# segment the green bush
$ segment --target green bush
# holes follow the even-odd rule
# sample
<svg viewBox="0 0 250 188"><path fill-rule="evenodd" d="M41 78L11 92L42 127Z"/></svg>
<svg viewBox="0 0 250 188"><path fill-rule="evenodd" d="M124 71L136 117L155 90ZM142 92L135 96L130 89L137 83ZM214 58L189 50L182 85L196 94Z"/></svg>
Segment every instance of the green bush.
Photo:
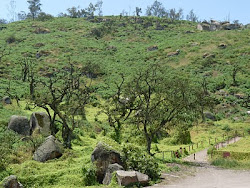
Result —
<svg viewBox="0 0 250 188"><path fill-rule="evenodd" d="M190 130L189 132L188 127L184 126L179 126L181 127L178 127L174 134L172 139L171 140L172 144L187 144L191 143L191 139Z"/></svg>
<svg viewBox="0 0 250 188"><path fill-rule="evenodd" d="M157 180L160 176L160 170L158 164L154 158L143 151L142 149L131 144L127 144L122 147L123 156L123 160L125 167L126 170L133 170L138 171L142 173L147 174L151 179L152 180Z"/></svg>
<svg viewBox="0 0 250 188"><path fill-rule="evenodd" d="M94 165L91 163L87 164L89 165L85 165L82 169L83 177L84 185L87 186L95 185L97 184L96 169L95 165Z"/></svg>

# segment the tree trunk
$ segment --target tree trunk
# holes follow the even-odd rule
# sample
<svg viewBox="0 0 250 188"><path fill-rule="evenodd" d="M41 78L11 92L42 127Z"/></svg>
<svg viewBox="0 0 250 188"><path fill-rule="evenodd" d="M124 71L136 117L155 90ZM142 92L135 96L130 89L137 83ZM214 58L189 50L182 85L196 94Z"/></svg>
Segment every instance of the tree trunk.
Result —
<svg viewBox="0 0 250 188"><path fill-rule="evenodd" d="M147 145L147 150L148 154L152 156L151 150L151 146L152 140L149 135L146 135Z"/></svg>
<svg viewBox="0 0 250 188"><path fill-rule="evenodd" d="M71 149L72 147L71 143L72 137L72 132L70 128L68 126L66 122L63 123L62 136L63 140L64 144L63 142L65 148Z"/></svg>

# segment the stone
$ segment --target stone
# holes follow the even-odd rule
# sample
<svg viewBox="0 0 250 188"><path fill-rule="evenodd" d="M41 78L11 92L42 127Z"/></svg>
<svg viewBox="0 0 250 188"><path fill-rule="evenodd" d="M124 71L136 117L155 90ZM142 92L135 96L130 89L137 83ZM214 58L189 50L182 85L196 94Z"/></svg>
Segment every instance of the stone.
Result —
<svg viewBox="0 0 250 188"><path fill-rule="evenodd" d="M50 33L50 30L46 28L44 28L38 27L34 32L37 34L46 34Z"/></svg>
<svg viewBox="0 0 250 188"><path fill-rule="evenodd" d="M250 115L250 111L245 112L249 115Z"/></svg>
<svg viewBox="0 0 250 188"><path fill-rule="evenodd" d="M136 183L138 182L137 175L135 171L124 171L118 170L120 171L116 171L116 174L118 185L123 186L127 186L131 184Z"/></svg>
<svg viewBox="0 0 250 188"><path fill-rule="evenodd" d="M155 46L151 46L147 48L147 51L153 51L158 50L158 46L154 45Z"/></svg>
<svg viewBox="0 0 250 188"><path fill-rule="evenodd" d="M5 104L12 104L11 98L8 96L6 96L2 98L2 102Z"/></svg>
<svg viewBox="0 0 250 188"><path fill-rule="evenodd" d="M224 49L228 46L226 44L222 43L218 45L218 48L223 49Z"/></svg>
<svg viewBox="0 0 250 188"><path fill-rule="evenodd" d="M44 112L36 112L32 113L32 114L30 118L30 122L31 132L34 132L34 130L38 129L38 132L42 134L42 135L47 137L47 136L51 135L50 122L49 116Z"/></svg>
<svg viewBox="0 0 250 188"><path fill-rule="evenodd" d="M215 58L215 54L205 53L203 54L203 58Z"/></svg>
<svg viewBox="0 0 250 188"><path fill-rule="evenodd" d="M149 182L149 176L147 175L136 171L137 178L139 183L142 184L148 184Z"/></svg>
<svg viewBox="0 0 250 188"><path fill-rule="evenodd" d="M116 174L118 185L122 186L126 186L136 183L144 184L144 185L149 183L149 179L148 175L135 171L127 171L120 170L116 171Z"/></svg>
<svg viewBox="0 0 250 188"><path fill-rule="evenodd" d="M43 162L57 158L60 158L62 156L63 150L63 145L58 141L56 139L53 135L49 135L51 136L47 137L41 146L37 148L33 156L33 159L40 162Z"/></svg>
<svg viewBox="0 0 250 188"><path fill-rule="evenodd" d="M210 112L204 112L204 116L208 119L213 120L211 121L216 121L216 117Z"/></svg>
<svg viewBox="0 0 250 188"><path fill-rule="evenodd" d="M111 164L109 165L104 178L102 183L106 185L109 185L111 182L112 177L112 173L117 171L120 170L124 170L124 168L120 165L116 163L115 164Z"/></svg>
<svg viewBox="0 0 250 188"><path fill-rule="evenodd" d="M19 182L18 181L17 177L13 175L7 177L2 181L2 185L1 183L0 187L7 188L23 188L23 185Z"/></svg>
<svg viewBox="0 0 250 188"><path fill-rule="evenodd" d="M97 171L96 172L97 179L99 183L102 183L106 172L108 168L109 165L112 164L116 163L122 166L123 166L121 159L121 157L119 153L111 148L111 147L101 142L99 142L93 152L91 156L91 160L96 166Z"/></svg>
<svg viewBox="0 0 250 188"><path fill-rule="evenodd" d="M170 52L166 55L169 57L175 56L179 55L180 51L181 50L177 49L176 52Z"/></svg>
<svg viewBox="0 0 250 188"><path fill-rule="evenodd" d="M13 115L13 117L12 115L8 124L8 128L24 136L29 136L31 131L30 126L30 124L28 118L23 116L19 116Z"/></svg>

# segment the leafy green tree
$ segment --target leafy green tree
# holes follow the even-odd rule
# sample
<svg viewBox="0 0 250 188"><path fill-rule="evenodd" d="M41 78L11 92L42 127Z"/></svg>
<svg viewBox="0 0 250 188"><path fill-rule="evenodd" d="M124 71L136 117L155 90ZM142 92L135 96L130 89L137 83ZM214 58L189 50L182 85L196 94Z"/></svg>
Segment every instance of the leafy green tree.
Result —
<svg viewBox="0 0 250 188"><path fill-rule="evenodd" d="M41 5L40 0L30 0L26 1L29 3L29 8L28 6L30 13L30 14L33 20L35 19L40 12L41 11L41 7L42 3Z"/></svg>
<svg viewBox="0 0 250 188"><path fill-rule="evenodd" d="M34 101L35 105L45 109L50 119L52 132L54 135L56 132L56 121L62 125L61 127L62 137L66 148L71 148L72 133L76 125L76 116L80 116L82 119L86 119L85 112L85 106L89 103L92 94L94 90L91 86L92 81L87 83L82 74L76 67L71 64L67 70L55 71L50 74L48 78L40 77L36 82L35 94ZM58 120L55 118L58 117Z"/></svg>

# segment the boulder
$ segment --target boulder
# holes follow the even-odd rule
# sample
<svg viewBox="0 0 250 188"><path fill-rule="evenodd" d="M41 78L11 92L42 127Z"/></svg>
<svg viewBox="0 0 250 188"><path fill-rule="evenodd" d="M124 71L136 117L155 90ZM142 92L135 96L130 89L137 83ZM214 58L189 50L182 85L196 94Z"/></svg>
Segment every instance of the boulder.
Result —
<svg viewBox="0 0 250 188"><path fill-rule="evenodd" d="M13 115L13 117L12 115L8 124L8 128L18 133L19 134L26 136L29 136L30 134L31 129L30 128L30 124L28 118L23 116L19 116Z"/></svg>
<svg viewBox="0 0 250 188"><path fill-rule="evenodd" d="M117 173L116 174L118 185L122 186L126 186L136 183L147 184L149 182L149 178L148 175L146 175L136 171L128 171L119 170L115 172Z"/></svg>
<svg viewBox="0 0 250 188"><path fill-rule="evenodd" d="M223 49L224 49L228 46L226 44L222 43L218 45L218 48Z"/></svg>
<svg viewBox="0 0 250 188"><path fill-rule="evenodd" d="M147 48L147 51L153 51L158 50L158 46L154 45L155 46L151 46Z"/></svg>
<svg viewBox="0 0 250 188"><path fill-rule="evenodd" d="M56 139L53 135L50 135L50 136L46 138L43 144L39 147L38 147L33 156L33 159L40 162L45 162L45 161L61 157L63 152L63 145L58 141Z"/></svg>
<svg viewBox="0 0 250 188"><path fill-rule="evenodd" d="M204 112L204 114L205 118L209 119L213 121L216 121L216 117L210 112Z"/></svg>
<svg viewBox="0 0 250 188"><path fill-rule="evenodd" d="M93 152L91 156L91 161L96 164L97 171L96 173L98 182L101 183L103 182L104 177L109 165L112 164L116 163L122 166L123 166L120 155L117 151L114 150L109 146L101 142L99 142Z"/></svg>
<svg viewBox="0 0 250 188"><path fill-rule="evenodd" d="M116 163L115 164L111 164L109 165L105 175L104 179L102 183L106 185L109 185L111 182L112 177L112 173L117 171L120 170L124 170L124 168L120 165Z"/></svg>
<svg viewBox="0 0 250 188"><path fill-rule="evenodd" d="M43 135L43 136L47 136L51 135L50 124L50 120L48 115L44 112L36 112L32 113L32 114L30 118L30 124L31 130L32 132L37 129L39 130L37 131Z"/></svg>
<svg viewBox="0 0 250 188"><path fill-rule="evenodd" d="M203 54L203 58L215 58L215 54L205 53Z"/></svg>
<svg viewBox="0 0 250 188"><path fill-rule="evenodd" d="M2 181L2 185L1 183L0 187L7 188L23 188L23 185L19 182L18 181L16 176L12 175L7 177Z"/></svg>
<svg viewBox="0 0 250 188"><path fill-rule="evenodd" d="M39 34L45 34L50 33L50 30L46 28L43 28L39 27L35 29L37 30L34 31L34 33Z"/></svg>
<svg viewBox="0 0 250 188"><path fill-rule="evenodd" d="M170 52L166 55L169 57L175 56L179 55L180 51L178 48L175 52Z"/></svg>
<svg viewBox="0 0 250 188"><path fill-rule="evenodd" d="M2 98L2 102L5 104L12 104L11 98L8 96L6 96Z"/></svg>

